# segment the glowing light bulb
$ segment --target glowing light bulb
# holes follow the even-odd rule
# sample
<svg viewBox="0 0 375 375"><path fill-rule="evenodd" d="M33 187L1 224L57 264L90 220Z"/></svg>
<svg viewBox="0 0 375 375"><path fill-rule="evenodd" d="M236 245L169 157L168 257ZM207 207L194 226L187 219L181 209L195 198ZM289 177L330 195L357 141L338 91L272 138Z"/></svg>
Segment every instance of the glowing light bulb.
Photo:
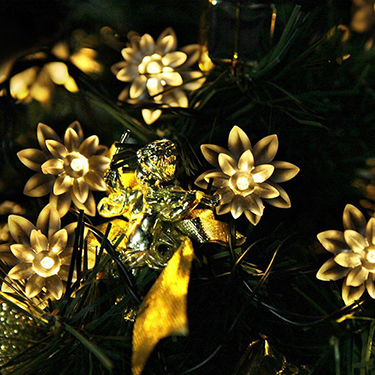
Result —
<svg viewBox="0 0 375 375"><path fill-rule="evenodd" d="M375 250L372 250L368 251L368 252L366 256L367 261L371 263L375 264Z"/></svg>
<svg viewBox="0 0 375 375"><path fill-rule="evenodd" d="M148 73L153 74L159 73L161 72L160 65L159 63L155 62L150 62L147 67Z"/></svg>
<svg viewBox="0 0 375 375"><path fill-rule="evenodd" d="M53 259L50 257L47 256L43 258L40 262L41 266L46 269L48 270L52 268L53 267L55 263Z"/></svg>
<svg viewBox="0 0 375 375"><path fill-rule="evenodd" d="M84 167L83 161L78 158L76 158L72 160L70 166L73 170L77 172L82 170Z"/></svg>
<svg viewBox="0 0 375 375"><path fill-rule="evenodd" d="M249 179L245 177L239 177L237 181L236 182L237 188L242 191L248 189L250 185Z"/></svg>

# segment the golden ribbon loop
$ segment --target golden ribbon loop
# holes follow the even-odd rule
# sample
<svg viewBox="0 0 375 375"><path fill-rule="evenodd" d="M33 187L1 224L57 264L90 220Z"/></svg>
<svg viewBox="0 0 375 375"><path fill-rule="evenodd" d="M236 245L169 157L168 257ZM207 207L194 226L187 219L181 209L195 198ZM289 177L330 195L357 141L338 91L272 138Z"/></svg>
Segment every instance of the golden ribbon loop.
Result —
<svg viewBox="0 0 375 375"><path fill-rule="evenodd" d="M186 235L200 243L215 242L225 246L229 240L229 231L228 224L215 219L214 213L209 209L195 209L190 213L188 218L177 223L177 228ZM236 232L236 245L238 246L244 243L246 239L242 234Z"/></svg>
<svg viewBox="0 0 375 375"><path fill-rule="evenodd" d="M185 238L178 249L174 254L153 285L140 306L134 326L133 337L132 371L134 375L140 375L151 353L158 342L162 339L172 335L188 335L187 306L187 294L190 275L191 265L193 257L193 248L190 238Z"/></svg>

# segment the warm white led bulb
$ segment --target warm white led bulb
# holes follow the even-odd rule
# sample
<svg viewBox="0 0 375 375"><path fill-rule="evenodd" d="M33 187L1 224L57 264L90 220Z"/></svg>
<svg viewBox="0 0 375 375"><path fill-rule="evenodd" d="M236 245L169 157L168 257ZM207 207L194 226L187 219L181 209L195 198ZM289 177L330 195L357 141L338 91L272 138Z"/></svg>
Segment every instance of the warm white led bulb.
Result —
<svg viewBox="0 0 375 375"><path fill-rule="evenodd" d="M368 252L366 256L366 260L371 263L374 264L375 262L375 250L372 250L368 251Z"/></svg>
<svg viewBox="0 0 375 375"><path fill-rule="evenodd" d="M248 178L244 177L239 177L236 182L237 188L242 191L248 189L250 185L250 182Z"/></svg>
<svg viewBox="0 0 375 375"><path fill-rule="evenodd" d="M71 161L70 166L72 169L73 170L77 172L82 170L84 168L84 164L82 160L78 158L76 158Z"/></svg>
<svg viewBox="0 0 375 375"><path fill-rule="evenodd" d="M40 261L40 265L44 268L48 270L52 268L53 267L55 263L53 259L50 257L46 256Z"/></svg>

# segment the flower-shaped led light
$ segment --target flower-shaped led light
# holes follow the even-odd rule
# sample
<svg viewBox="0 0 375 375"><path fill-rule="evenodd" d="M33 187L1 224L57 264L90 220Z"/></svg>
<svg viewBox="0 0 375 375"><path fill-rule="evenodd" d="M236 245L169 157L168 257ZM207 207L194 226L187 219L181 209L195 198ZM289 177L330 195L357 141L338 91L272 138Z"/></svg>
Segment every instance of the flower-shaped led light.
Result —
<svg viewBox="0 0 375 375"><path fill-rule="evenodd" d="M72 201L77 208L84 210L86 214L94 216L96 211L96 202L91 191L106 191L106 186L103 179L104 171L109 167L110 159L106 157L107 147L99 144L99 138L95 135L84 139L82 129L77 121L68 126L62 141L52 128L42 123L38 123L37 136L41 150L31 148L20 151L18 156L22 163L38 173L29 179L24 188L24 193L29 196L38 197L50 194L50 201L58 210L61 216L65 215L69 209Z"/></svg>
<svg viewBox="0 0 375 375"><path fill-rule="evenodd" d="M128 46L121 51L124 60L112 66L112 71L118 80L131 84L120 93L119 100L135 103L152 100L159 104L170 106L188 107L188 100L184 90L195 90L203 84L204 80L202 72L187 70L199 59L199 45L190 45L183 47L180 51L176 51L177 45L176 33L169 27L159 37L156 42L149 34L145 34L141 37L134 31L128 34L129 41ZM143 109L142 114L146 123L151 124L161 115L161 110Z"/></svg>
<svg viewBox="0 0 375 375"><path fill-rule="evenodd" d="M30 298L37 296L44 291L56 299L60 299L63 293L64 289L63 281L67 281L73 246L73 240L72 236L76 222L60 230L61 224L60 217L56 209L48 204L41 212L37 220L36 226L22 216L14 215L10 215L8 219L9 229L13 238L16 243L10 246L11 252L20 261L8 273L7 280L26 280L25 293ZM2 286L2 291L11 293L15 291L4 282Z"/></svg>
<svg viewBox="0 0 375 375"><path fill-rule="evenodd" d="M318 234L318 239L325 249L333 254L334 257L325 262L319 270L317 274L317 278L324 281L337 280L346 277L342 288L342 295L344 302L348 305L359 299L366 289L371 297L375 299L375 218L371 218L367 223L363 214L354 206L347 204L344 210L343 216L344 232L333 230L329 230Z"/></svg>
<svg viewBox="0 0 375 375"><path fill-rule="evenodd" d="M79 91L78 87L74 79L69 73L67 64L62 61L58 61L48 62L48 56L43 52L39 52L26 56L24 59L30 62L38 60L38 64L16 74L10 78L10 95L20 102L28 103L33 99L45 104L49 102L52 91L55 85L65 86L65 89L73 93ZM99 63L95 61L96 51L90 48L80 48L76 51L71 53L66 42L60 42L53 46L51 53L61 60L69 61L86 73L99 73L102 67ZM0 76L0 83L9 78L9 73L13 65L14 61L8 61L7 66L2 68L5 73ZM47 61L44 65L40 66L40 61Z"/></svg>
<svg viewBox="0 0 375 375"><path fill-rule="evenodd" d="M289 208L291 205L289 197L285 191L278 183L290 180L299 172L299 168L288 162L273 160L278 150L278 139L276 135L271 135L261 139L253 148L246 133L240 127L234 126L229 135L228 146L229 150L213 144L206 144L201 146L202 153L206 160L216 168L205 172L199 176L195 182L199 187L206 189L211 178L213 188L220 197L220 206L215 209L218 215L230 212L236 220L243 212L252 224L256 225L261 218L264 209L263 200L274 206L281 208Z"/></svg>

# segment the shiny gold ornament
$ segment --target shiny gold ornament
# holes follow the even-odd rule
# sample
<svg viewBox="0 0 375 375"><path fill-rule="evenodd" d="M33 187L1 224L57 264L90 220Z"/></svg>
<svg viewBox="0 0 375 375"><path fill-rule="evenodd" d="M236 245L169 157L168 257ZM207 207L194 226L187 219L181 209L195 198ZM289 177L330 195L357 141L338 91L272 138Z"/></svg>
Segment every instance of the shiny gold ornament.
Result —
<svg viewBox="0 0 375 375"><path fill-rule="evenodd" d="M362 213L354 206L347 204L344 210L343 216L344 232L333 230L329 230L318 234L318 239L327 251L331 252L334 256L322 265L317 274L317 278L324 281L333 280L337 280L345 277L342 290L342 296L346 306L359 299L366 289L371 297L375 299L375 218L371 218L367 223Z"/></svg>
<svg viewBox="0 0 375 375"><path fill-rule="evenodd" d="M67 281L73 248L73 237L76 223L73 223L61 229L61 223L59 214L53 206L47 205L41 212L37 220L36 226L26 219L20 216L14 215L10 215L8 221L10 232L16 244L10 245L10 249L13 254L20 262L9 271L5 281L2 285L2 291L8 293L13 293L16 291L7 282L11 284L13 280L18 280L25 281L25 293L28 298L32 298L43 292L47 294L51 298L60 299L63 293L64 289L63 281ZM92 260L93 254L90 255L90 266L92 266ZM17 289L20 284L17 284Z"/></svg>
<svg viewBox="0 0 375 375"><path fill-rule="evenodd" d="M185 238L178 249L174 254L144 299L139 309L134 326L133 337L132 371L134 375L140 375L151 353L158 342L162 339L172 335L188 335L187 307L187 294L190 275L191 265L193 257L193 249L191 241L187 238Z"/></svg>
<svg viewBox="0 0 375 375"><path fill-rule="evenodd" d="M98 206L99 213L107 218L122 215L128 220L125 232L126 243L121 253L122 260L131 268L141 267L147 265L153 268L163 268L175 251L180 245L183 235L178 229L177 223L184 219L200 203L213 207L218 204L218 199L198 191L186 191L176 185L175 176L177 161L177 148L170 140L153 141L137 152L138 167L135 172L136 184L133 177L125 178L120 168L116 172L109 170L106 175L106 181L110 189L110 196L101 200ZM161 245L164 251L158 250Z"/></svg>
<svg viewBox="0 0 375 375"><path fill-rule="evenodd" d="M230 212L236 220L243 212L252 224L256 225L260 220L264 210L263 200L274 206L281 208L288 208L292 205L286 191L277 184L290 180L299 172L299 168L290 163L282 161L273 161L278 149L278 139L276 135L271 135L261 139L253 148L247 134L235 125L229 135L228 145L229 151L219 146L211 144L201 145L202 154L208 162L216 168L203 173L195 181L196 185L202 188L207 188L209 181L213 181L212 187L220 198L220 206L216 208L216 213L220 215Z"/></svg>
<svg viewBox="0 0 375 375"><path fill-rule="evenodd" d="M92 191L106 191L106 186L103 179L104 171L109 167L110 159L106 157L107 147L99 144L99 138L95 135L84 139L81 125L76 121L68 126L62 141L52 128L42 123L38 123L37 135L38 141L42 150L29 148L21 151L17 154L22 163L37 173L29 179L24 188L24 194L34 197L39 197L50 193L50 201L57 209L61 217L65 215L73 202L78 209L83 209L86 214L94 216L96 212L96 205Z"/></svg>
<svg viewBox="0 0 375 375"><path fill-rule="evenodd" d="M188 100L185 91L198 89L204 82L203 73L188 69L199 60L199 45L189 45L176 52L177 40L174 30L168 27L159 37L156 42L148 33L141 36L134 32L128 34L129 42L126 48L122 49L121 53L125 61L120 62L112 66L112 71L120 81L129 83L129 87L125 88L119 95L119 100L131 103L139 103L149 101L153 101L166 107L188 107ZM142 114L147 125L154 122L161 116L161 110L142 109Z"/></svg>

